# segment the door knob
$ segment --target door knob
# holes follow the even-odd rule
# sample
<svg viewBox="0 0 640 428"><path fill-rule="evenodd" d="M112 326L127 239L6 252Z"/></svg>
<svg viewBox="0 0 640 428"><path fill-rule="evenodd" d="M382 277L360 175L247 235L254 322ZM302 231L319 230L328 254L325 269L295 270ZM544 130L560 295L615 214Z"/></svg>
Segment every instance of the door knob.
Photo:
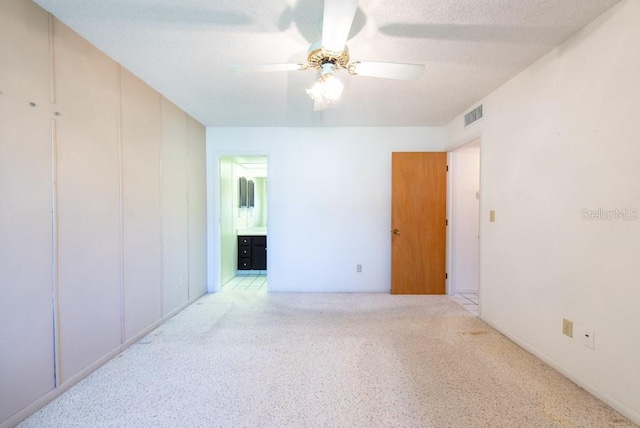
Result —
<svg viewBox="0 0 640 428"><path fill-rule="evenodd" d="M400 235L400 231L398 229L394 229L393 232L394 235Z"/></svg>

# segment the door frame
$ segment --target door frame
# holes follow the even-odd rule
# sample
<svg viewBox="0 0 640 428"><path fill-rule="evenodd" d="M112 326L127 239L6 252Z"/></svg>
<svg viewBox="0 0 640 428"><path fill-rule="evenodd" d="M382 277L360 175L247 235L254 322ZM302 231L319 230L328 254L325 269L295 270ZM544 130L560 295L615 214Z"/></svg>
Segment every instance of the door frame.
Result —
<svg viewBox="0 0 640 428"><path fill-rule="evenodd" d="M483 143L482 132L477 132L453 145L447 149L447 157L449 168L449 173L447 176L447 219L453 219L453 213L456 208L453 203L453 190L452 173L455 165L453 152L466 146L478 144L480 149L479 160L479 219L478 260L478 316L481 316L482 306L483 251L484 208L483 170L484 156L484 147ZM453 235L452 231L455 226L450 222L448 227L446 240L447 244L447 272L452 273L452 253ZM448 295L453 295L457 291L452 289L450 279L447 279L447 285L446 289Z"/></svg>
<svg viewBox="0 0 640 428"><path fill-rule="evenodd" d="M220 160L224 157L265 157L267 160L267 167L270 168L271 161L270 152L266 150L252 150L248 151L236 150L216 150L207 152L207 248L208 252L207 257L207 293L214 293L220 291L222 287L221 268L222 241L220 231L221 210L220 201ZM271 214L270 209L271 204L267 203L267 232L269 229ZM271 187L271 180L267 180L266 199L270 201ZM270 291L269 281L267 281L267 292ZM267 279L269 276L269 270L267 270Z"/></svg>

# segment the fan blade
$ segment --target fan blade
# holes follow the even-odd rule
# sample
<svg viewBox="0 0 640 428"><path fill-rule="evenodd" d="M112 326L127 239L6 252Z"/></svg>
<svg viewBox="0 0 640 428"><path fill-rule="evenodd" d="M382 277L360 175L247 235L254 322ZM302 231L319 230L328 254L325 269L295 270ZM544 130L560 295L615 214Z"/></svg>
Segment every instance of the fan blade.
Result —
<svg viewBox="0 0 640 428"><path fill-rule="evenodd" d="M322 38L322 47L327 50L334 52L343 52L349 33L358 5L358 0L325 0L324 7L323 27Z"/></svg>
<svg viewBox="0 0 640 428"><path fill-rule="evenodd" d="M349 67L349 72L356 75L383 78L405 80L412 80L417 78L423 73L425 66L421 64L408 64L398 63L376 62L365 61L363 62L354 62Z"/></svg>
<svg viewBox="0 0 640 428"><path fill-rule="evenodd" d="M297 64L266 64L244 65L230 65L229 69L234 72L266 72L289 71L294 71L303 70L306 68L305 65L299 63Z"/></svg>

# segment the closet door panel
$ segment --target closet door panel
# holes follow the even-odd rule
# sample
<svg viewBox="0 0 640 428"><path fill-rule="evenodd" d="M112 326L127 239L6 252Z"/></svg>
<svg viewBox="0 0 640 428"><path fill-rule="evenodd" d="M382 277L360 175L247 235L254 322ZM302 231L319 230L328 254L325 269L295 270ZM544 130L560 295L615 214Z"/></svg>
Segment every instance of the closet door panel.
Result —
<svg viewBox="0 0 640 428"><path fill-rule="evenodd" d="M125 69L121 68L122 149L123 203L124 301L125 339L127 341L161 318L162 279L161 274L162 251L160 214L161 210L160 188L161 126L160 95Z"/></svg>
<svg viewBox="0 0 640 428"><path fill-rule="evenodd" d="M193 299L204 294L206 290L206 260L207 256L206 245L207 232L206 223L206 176L205 127L189 116L188 121L188 175L189 255L189 298Z"/></svg>
<svg viewBox="0 0 640 428"><path fill-rule="evenodd" d="M51 124L49 109L50 84L48 22L48 14L33 3L20 0L1 0L0 6L0 152L0 252L0 424L54 388L53 306L52 291L52 195Z"/></svg>
<svg viewBox="0 0 640 428"><path fill-rule="evenodd" d="M187 142L187 115L168 100L162 98L162 211L163 247L163 315L167 315L180 306L188 301L189 268L188 263L188 226Z"/></svg>
<svg viewBox="0 0 640 428"><path fill-rule="evenodd" d="M56 19L54 27L55 72L58 116L56 120L57 130L58 284L59 318L60 372L63 382L80 372L121 344L120 221L119 129L118 65Z"/></svg>

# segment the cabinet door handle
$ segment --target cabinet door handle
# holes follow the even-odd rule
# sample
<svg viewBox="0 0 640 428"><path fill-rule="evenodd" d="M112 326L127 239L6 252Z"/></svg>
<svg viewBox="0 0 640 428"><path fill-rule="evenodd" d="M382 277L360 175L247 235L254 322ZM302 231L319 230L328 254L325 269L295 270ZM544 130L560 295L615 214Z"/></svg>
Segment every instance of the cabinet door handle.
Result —
<svg viewBox="0 0 640 428"><path fill-rule="evenodd" d="M398 229L394 229L393 232L394 235L400 235L400 231Z"/></svg>

